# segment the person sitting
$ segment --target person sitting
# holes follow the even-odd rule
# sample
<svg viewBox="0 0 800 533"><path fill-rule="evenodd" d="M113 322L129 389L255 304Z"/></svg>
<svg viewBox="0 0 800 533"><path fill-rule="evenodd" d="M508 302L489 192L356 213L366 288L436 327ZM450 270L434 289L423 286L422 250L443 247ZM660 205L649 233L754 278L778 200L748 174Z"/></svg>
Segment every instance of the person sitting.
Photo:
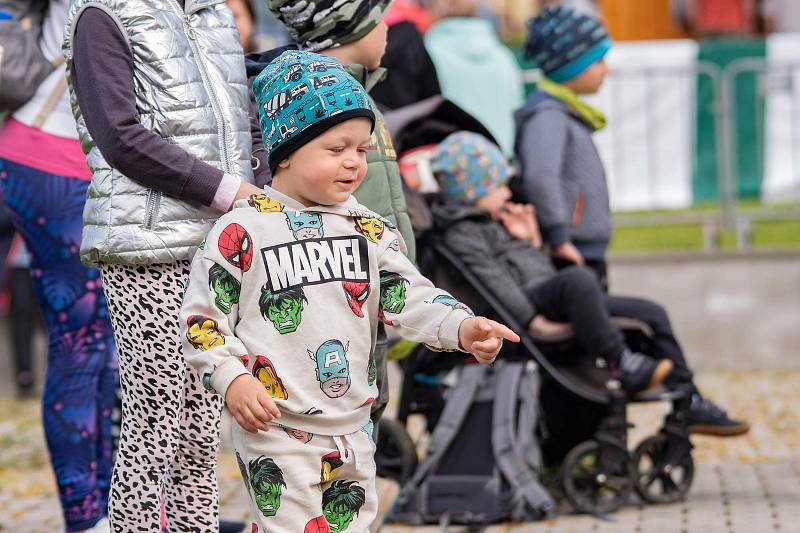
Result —
<svg viewBox="0 0 800 533"><path fill-rule="evenodd" d="M482 136L464 131L449 135L440 145L430 164L441 186L438 198L432 207L435 231L491 292L496 295L528 330L536 334L558 334L571 331L581 349L590 354L605 357L614 376L627 392L641 391L662 382L670 387L683 386L692 390L692 403L688 414L690 432L723 436L743 434L749 430L748 424L731 418L711 401L702 397L663 307L649 300L611 296L604 293L592 272L584 267L573 266L556 271L547 253L542 250L542 240L536 220L534 206L510 203L511 192L507 184L510 177L509 167L497 147ZM645 322L654 333L647 354L636 353L626 345L623 335L612 323L611 316L635 318Z"/></svg>

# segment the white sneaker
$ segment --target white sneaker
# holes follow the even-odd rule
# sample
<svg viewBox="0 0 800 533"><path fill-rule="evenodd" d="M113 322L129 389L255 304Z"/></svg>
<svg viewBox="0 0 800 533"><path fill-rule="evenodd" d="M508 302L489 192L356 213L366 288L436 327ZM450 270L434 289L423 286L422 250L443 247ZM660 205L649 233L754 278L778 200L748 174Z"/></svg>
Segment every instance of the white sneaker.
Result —
<svg viewBox="0 0 800 533"><path fill-rule="evenodd" d="M110 524L108 518L104 517L99 521L91 528L87 529L84 533L111 533Z"/></svg>

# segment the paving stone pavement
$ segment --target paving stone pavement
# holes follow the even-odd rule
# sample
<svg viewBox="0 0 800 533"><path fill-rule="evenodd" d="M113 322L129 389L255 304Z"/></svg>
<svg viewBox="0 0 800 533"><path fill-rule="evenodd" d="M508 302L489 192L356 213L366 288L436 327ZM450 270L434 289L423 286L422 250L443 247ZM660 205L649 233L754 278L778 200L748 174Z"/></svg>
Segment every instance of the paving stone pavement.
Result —
<svg viewBox="0 0 800 533"><path fill-rule="evenodd" d="M800 374L799 370L783 371L709 372L697 376L701 389L730 410L751 421L753 429L748 436L732 439L694 438L696 469L694 482L686 503L661 506L641 506L635 501L605 519L568 515L544 522L500 525L487 528L486 533L568 532L741 533L800 532L800 411L797 407L800 393ZM46 454L37 400L22 402L0 398L0 531L12 533L50 533L63 531L57 497ZM247 519L247 501L235 461L229 452L229 442L225 439L220 457L219 475L221 491L222 515L226 518ZM637 427L630 433L630 444L634 445L657 428L665 406L636 406L631 407L630 417ZM414 528L394 525L382 528L383 533L431 533L441 530L436 526ZM457 527L448 531L463 531Z"/></svg>

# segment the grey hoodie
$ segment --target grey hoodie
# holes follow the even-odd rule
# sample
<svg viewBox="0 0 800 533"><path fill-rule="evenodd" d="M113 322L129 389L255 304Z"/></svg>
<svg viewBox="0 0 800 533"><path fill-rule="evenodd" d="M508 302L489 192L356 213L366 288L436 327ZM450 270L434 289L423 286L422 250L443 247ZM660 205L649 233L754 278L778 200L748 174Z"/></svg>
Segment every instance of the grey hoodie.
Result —
<svg viewBox="0 0 800 533"><path fill-rule="evenodd" d="M475 208L434 205L432 209L437 231L447 245L470 269L477 276L490 292L503 301L510 312L523 324L528 324L537 312L527 293L536 286L552 277L555 272L548 255L533 247L530 242L519 240L511 236L502 224L491 219L487 213Z"/></svg>
<svg viewBox="0 0 800 533"><path fill-rule="evenodd" d="M557 245L569 240L573 242L587 260L603 260L611 235L611 218L607 185L603 164L591 137L593 130L580 119L571 113L566 104L542 91L535 91L529 97L524 107L515 113L517 128L516 151L522 167L521 178L522 193L525 201L534 205L545 241L551 245Z"/></svg>

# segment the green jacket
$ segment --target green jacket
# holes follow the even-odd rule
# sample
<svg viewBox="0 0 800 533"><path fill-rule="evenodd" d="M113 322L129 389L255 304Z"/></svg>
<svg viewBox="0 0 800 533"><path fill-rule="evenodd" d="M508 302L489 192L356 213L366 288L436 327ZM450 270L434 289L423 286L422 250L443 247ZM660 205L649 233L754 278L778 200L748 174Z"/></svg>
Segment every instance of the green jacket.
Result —
<svg viewBox="0 0 800 533"><path fill-rule="evenodd" d="M403 190L402 179L397 161L397 155L382 115L373 101L377 119L373 140L377 149L367 152L368 172L364 181L354 194L359 203L360 203L396 224L407 245L409 259L414 263L416 251L414 235L407 209ZM362 65L346 65L345 69L369 91L379 82L383 80L386 73L385 69L369 71Z"/></svg>

